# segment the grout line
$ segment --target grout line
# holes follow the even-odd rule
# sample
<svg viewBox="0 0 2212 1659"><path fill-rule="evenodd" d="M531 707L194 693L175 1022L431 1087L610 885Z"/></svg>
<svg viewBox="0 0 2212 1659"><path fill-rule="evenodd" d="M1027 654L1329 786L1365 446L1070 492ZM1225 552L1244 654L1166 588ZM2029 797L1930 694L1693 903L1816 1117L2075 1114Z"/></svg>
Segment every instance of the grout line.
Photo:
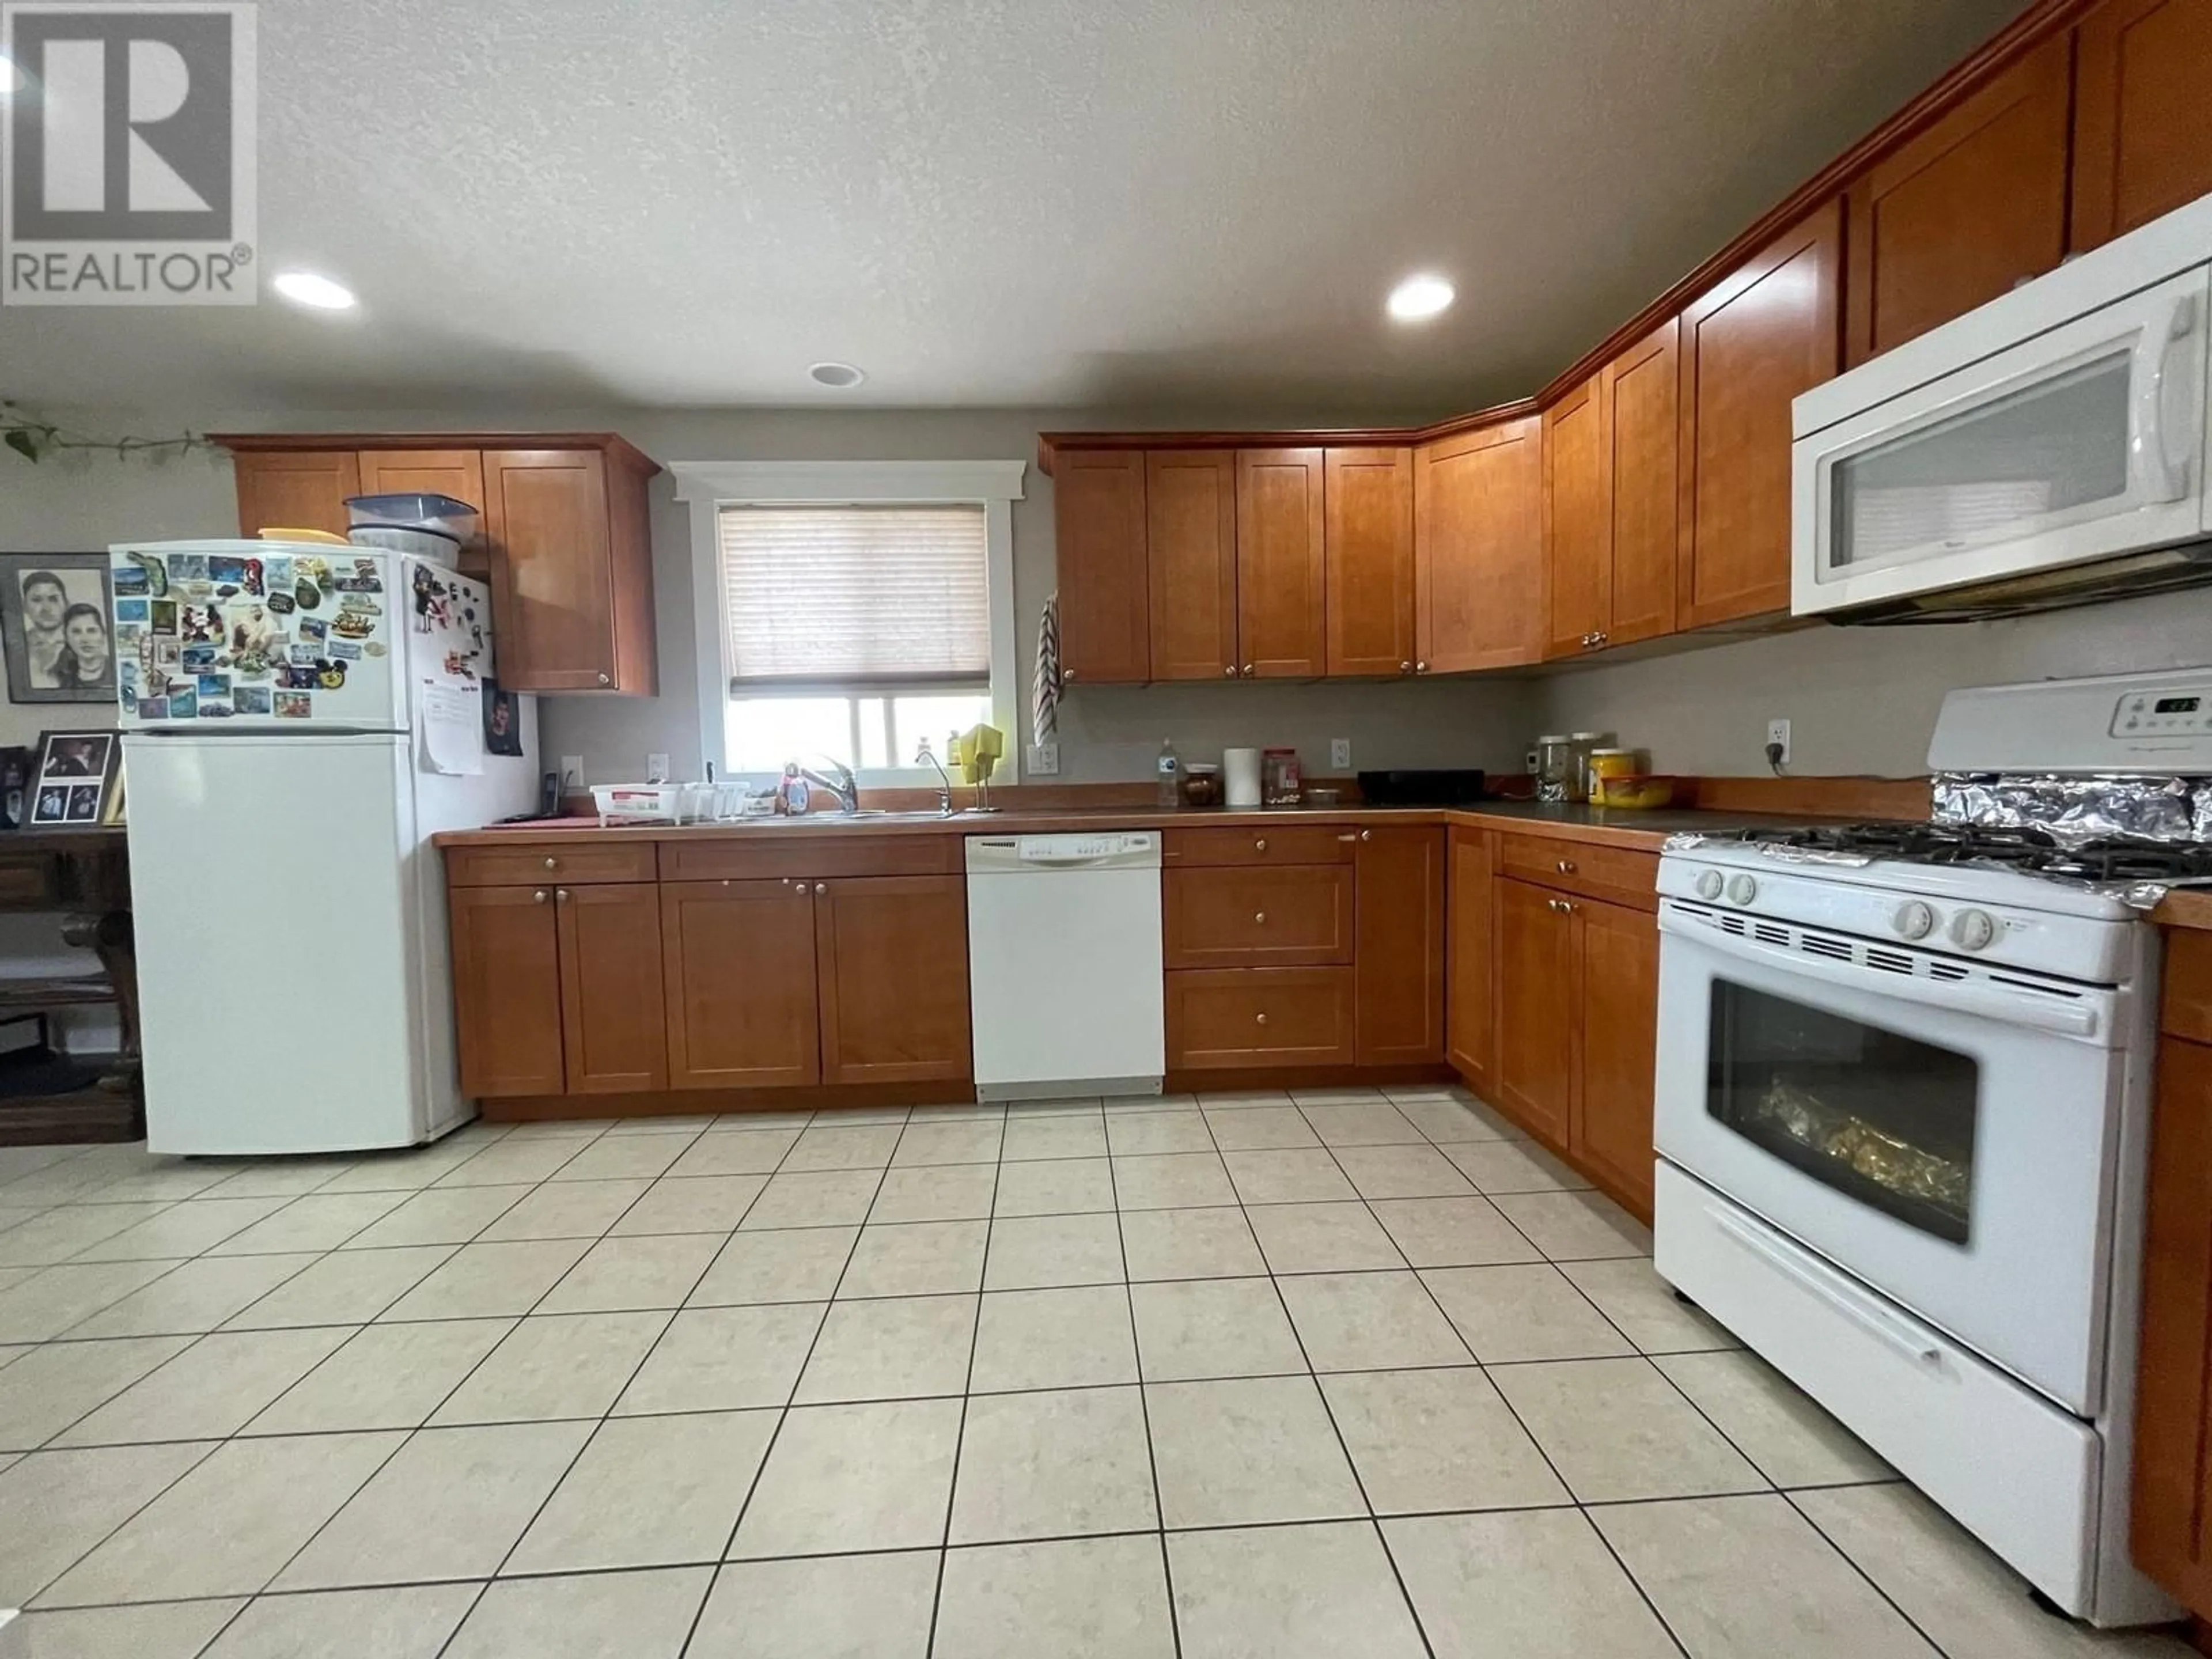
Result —
<svg viewBox="0 0 2212 1659"><path fill-rule="evenodd" d="M1002 1117L999 1140L1000 1158L994 1165L993 1216L985 1218L985 1247L976 1292L973 1293L969 1352L964 1375L951 1470L946 1493L925 1654L933 1654L942 1606L945 1567L951 1546L951 1528L957 1504L960 1471L964 1449L965 1424L972 1393L975 1367L979 1345L983 1303L982 1281L988 1278L990 1249L996 1218L998 1182L1003 1171L1004 1129Z"/></svg>
<svg viewBox="0 0 2212 1659"><path fill-rule="evenodd" d="M1136 1334L1133 1285L1130 1281L1126 1240L1119 1203L1118 1183L1112 1170L1109 1157L1109 1181L1113 1185L1117 1206L1114 1218L1117 1249L1122 1263L1121 1281L1129 1324L1132 1352L1137 1375L1136 1389L1145 1439L1156 1520L1160 1523L1159 1552L1174 1659L1182 1659L1179 1612L1176 1607L1171 1555L1168 1548L1164 1501L1160 1490L1157 1451L1149 1416L1149 1396L1144 1380L1143 1361ZM1107 1141L1110 1152L1110 1130Z"/></svg>

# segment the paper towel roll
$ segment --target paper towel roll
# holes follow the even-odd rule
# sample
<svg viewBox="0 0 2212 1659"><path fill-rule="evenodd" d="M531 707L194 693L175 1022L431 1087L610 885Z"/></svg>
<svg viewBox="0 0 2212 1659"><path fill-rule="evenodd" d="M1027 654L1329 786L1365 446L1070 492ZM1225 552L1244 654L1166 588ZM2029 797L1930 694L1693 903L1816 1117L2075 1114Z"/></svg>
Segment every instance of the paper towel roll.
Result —
<svg viewBox="0 0 2212 1659"><path fill-rule="evenodd" d="M1224 805L1230 807L1259 807L1261 804L1261 754L1257 748L1231 748L1224 751Z"/></svg>

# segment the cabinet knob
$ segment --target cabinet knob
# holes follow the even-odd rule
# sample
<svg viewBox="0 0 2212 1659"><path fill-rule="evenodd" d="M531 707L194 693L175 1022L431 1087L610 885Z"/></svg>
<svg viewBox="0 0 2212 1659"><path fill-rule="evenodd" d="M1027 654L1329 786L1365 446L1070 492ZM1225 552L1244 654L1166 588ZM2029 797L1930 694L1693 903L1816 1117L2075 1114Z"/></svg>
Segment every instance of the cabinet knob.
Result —
<svg viewBox="0 0 2212 1659"><path fill-rule="evenodd" d="M1253 664L1247 663L1243 665L1242 673L1243 677L1252 677L1255 671Z"/></svg>
<svg viewBox="0 0 2212 1659"><path fill-rule="evenodd" d="M556 857L549 855L544 860L544 867L548 870L556 870L558 866L558 860Z"/></svg>
<svg viewBox="0 0 2212 1659"><path fill-rule="evenodd" d="M826 883L817 883L814 886L813 891L817 895L826 894L827 890Z"/></svg>
<svg viewBox="0 0 2212 1659"><path fill-rule="evenodd" d="M1267 842L1265 837L1256 837L1255 843L1255 851L1263 852L1267 850Z"/></svg>
<svg viewBox="0 0 2212 1659"><path fill-rule="evenodd" d="M1224 676L1231 678L1237 677L1239 671L1236 664L1224 665Z"/></svg>
<svg viewBox="0 0 2212 1659"><path fill-rule="evenodd" d="M1429 665L1425 660L1422 659L1416 662L1415 666L1415 672L1419 673L1425 673L1429 672Z"/></svg>
<svg viewBox="0 0 2212 1659"><path fill-rule="evenodd" d="M1371 842L1372 836L1371 830L1362 829L1359 832L1359 840L1363 842Z"/></svg>
<svg viewBox="0 0 2212 1659"><path fill-rule="evenodd" d="M1075 671L1071 668L1061 670L1060 679L1063 684L1073 683L1077 677Z"/></svg>
<svg viewBox="0 0 2212 1659"><path fill-rule="evenodd" d="M556 889L555 896L557 902L566 902L572 896L567 889Z"/></svg>
<svg viewBox="0 0 2212 1659"><path fill-rule="evenodd" d="M606 672L600 672L597 677L599 684L602 685L611 684L611 676Z"/></svg>
<svg viewBox="0 0 2212 1659"><path fill-rule="evenodd" d="M546 901L548 895L546 890L540 889L533 891L533 902L537 903L543 903Z"/></svg>
<svg viewBox="0 0 2212 1659"><path fill-rule="evenodd" d="M1260 1025L1264 1026L1268 1023L1268 1015L1263 1012L1257 1014L1255 1018L1255 1023Z"/></svg>
<svg viewBox="0 0 2212 1659"><path fill-rule="evenodd" d="M1267 919L1265 911L1255 912L1253 919L1255 925L1264 926Z"/></svg>
<svg viewBox="0 0 2212 1659"><path fill-rule="evenodd" d="M1413 671L1413 663L1409 659L1401 661L1399 672L1407 673Z"/></svg>
<svg viewBox="0 0 2212 1659"><path fill-rule="evenodd" d="M1570 860L1562 859L1556 861L1557 871L1560 873L1573 873L1577 867L1574 862Z"/></svg>
<svg viewBox="0 0 2212 1659"><path fill-rule="evenodd" d="M1609 633L1601 630L1595 635L1596 643L1602 646L1609 642Z"/></svg>

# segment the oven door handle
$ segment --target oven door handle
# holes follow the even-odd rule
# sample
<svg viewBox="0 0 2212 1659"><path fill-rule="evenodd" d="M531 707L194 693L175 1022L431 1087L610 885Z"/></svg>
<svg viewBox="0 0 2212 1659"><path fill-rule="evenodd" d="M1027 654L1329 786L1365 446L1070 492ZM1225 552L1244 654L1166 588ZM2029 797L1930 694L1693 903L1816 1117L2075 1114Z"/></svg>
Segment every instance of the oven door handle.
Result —
<svg viewBox="0 0 2212 1659"><path fill-rule="evenodd" d="M1788 1248L1742 1218L1716 1207L1708 1211L1709 1216L1734 1242L1798 1286L1908 1359L1920 1364L1939 1364L1944 1356L1942 1347L1884 1310L1868 1302L1862 1294L1833 1279L1820 1267L1796 1259Z"/></svg>
<svg viewBox="0 0 2212 1659"><path fill-rule="evenodd" d="M2100 1028L2100 1011L2095 1007L2059 1003L2032 992L2010 992L1992 986L1888 974L1760 944L1750 939L1683 923L1662 914L1662 930L1721 954L1844 988L1893 996L1908 985L1917 1005L1986 1018L2004 1024L2084 1039L2095 1038Z"/></svg>

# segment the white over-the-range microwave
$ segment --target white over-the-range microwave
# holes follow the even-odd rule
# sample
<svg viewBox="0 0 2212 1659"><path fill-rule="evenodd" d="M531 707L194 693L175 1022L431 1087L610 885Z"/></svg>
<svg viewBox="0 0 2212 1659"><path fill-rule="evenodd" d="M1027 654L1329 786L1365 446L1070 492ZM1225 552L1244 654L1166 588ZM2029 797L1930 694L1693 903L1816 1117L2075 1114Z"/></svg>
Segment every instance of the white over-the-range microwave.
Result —
<svg viewBox="0 0 2212 1659"><path fill-rule="evenodd" d="M2130 594L2212 584L2212 418L2208 418L2208 337L2212 337L2212 197L2203 198L1797 397L1792 407L1792 612L1840 622L1942 622L2013 615Z"/></svg>

